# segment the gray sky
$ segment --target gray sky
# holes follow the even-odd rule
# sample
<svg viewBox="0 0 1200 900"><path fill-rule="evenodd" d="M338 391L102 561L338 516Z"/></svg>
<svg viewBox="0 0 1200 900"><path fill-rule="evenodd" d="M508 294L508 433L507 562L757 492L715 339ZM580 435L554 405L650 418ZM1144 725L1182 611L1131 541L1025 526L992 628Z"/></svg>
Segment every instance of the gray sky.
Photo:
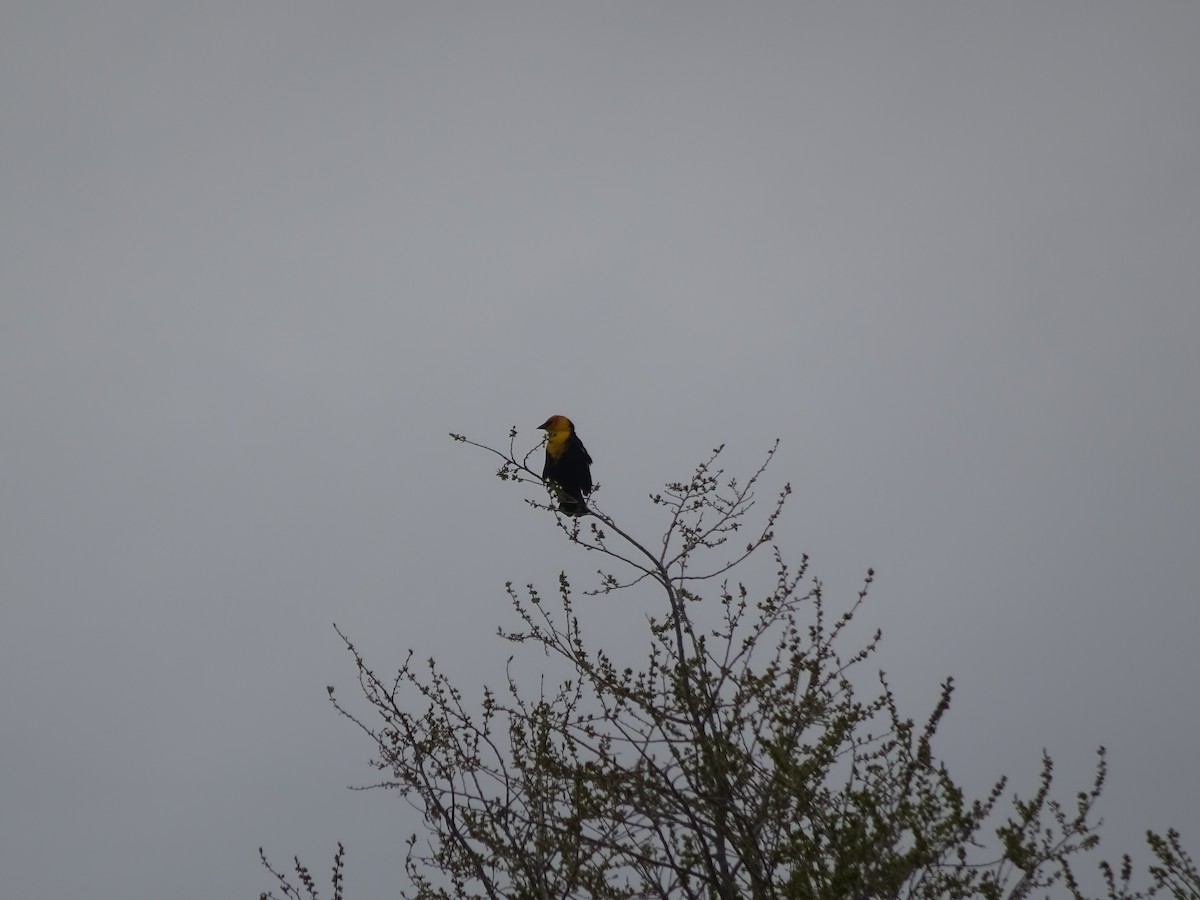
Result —
<svg viewBox="0 0 1200 900"><path fill-rule="evenodd" d="M379 670L398 664L406 648L442 659L467 687L501 679L506 579L551 589L561 567L585 581L596 566L494 477L493 460L447 439L451 429L500 444L515 423L527 438L549 413L570 414L595 459L603 506L629 528L653 538L660 521L644 497L727 441L730 471L746 471L777 436L784 440L770 482L796 488L779 537L794 557L807 550L833 604L849 603L868 565L880 576L862 625L885 628L883 656L907 713L923 715L946 674L961 685L939 751L976 791L1001 771L1032 787L1043 746L1057 758L1062 798L1087 785L1097 744L1111 748L1105 850L1135 848L1145 828L1175 826L1200 850L1200 792L1195 777L1200 616L1200 403L1200 176L1200 4L1184 3L474 5L19 3L6 6L0 44L0 857L6 894L16 897L252 897L270 884L255 858L260 843L281 863L297 852L324 873L336 839L348 843L352 898L393 896L412 814L396 798L344 789L370 779L368 744L326 706L326 683L353 697L353 668L329 625L344 626ZM605 599L604 620L639 641L649 597Z"/></svg>

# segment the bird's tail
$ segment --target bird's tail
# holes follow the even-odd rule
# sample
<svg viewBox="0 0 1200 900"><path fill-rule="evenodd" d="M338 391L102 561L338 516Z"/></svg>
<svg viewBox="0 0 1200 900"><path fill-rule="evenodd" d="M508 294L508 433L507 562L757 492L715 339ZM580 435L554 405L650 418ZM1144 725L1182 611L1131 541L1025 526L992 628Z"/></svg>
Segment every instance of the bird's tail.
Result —
<svg viewBox="0 0 1200 900"><path fill-rule="evenodd" d="M566 515L578 517L587 513L588 509L582 495L577 495L567 492L562 486L555 482L550 483L558 503L559 511Z"/></svg>
<svg viewBox="0 0 1200 900"><path fill-rule="evenodd" d="M581 516L588 512L586 504L581 500L564 495L564 497L560 498L559 507L560 512L575 517Z"/></svg>

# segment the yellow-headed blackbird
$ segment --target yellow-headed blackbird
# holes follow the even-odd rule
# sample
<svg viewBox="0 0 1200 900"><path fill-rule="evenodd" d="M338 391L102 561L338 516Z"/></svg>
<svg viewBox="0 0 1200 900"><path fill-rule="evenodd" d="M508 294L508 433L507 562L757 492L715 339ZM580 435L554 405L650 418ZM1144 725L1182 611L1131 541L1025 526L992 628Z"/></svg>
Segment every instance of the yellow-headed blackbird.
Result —
<svg viewBox="0 0 1200 900"><path fill-rule="evenodd" d="M553 415L538 427L547 432L545 464L542 477L557 488L560 511L569 515L578 516L586 512L585 496L591 493L593 486L590 471L592 459L576 434L573 423L563 415Z"/></svg>

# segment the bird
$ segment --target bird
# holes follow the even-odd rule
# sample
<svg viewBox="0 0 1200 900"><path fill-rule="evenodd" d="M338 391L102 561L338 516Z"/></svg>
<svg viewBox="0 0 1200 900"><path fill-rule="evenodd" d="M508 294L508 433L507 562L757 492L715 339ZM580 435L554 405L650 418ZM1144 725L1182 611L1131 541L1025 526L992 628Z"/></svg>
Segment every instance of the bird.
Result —
<svg viewBox="0 0 1200 900"><path fill-rule="evenodd" d="M585 497L592 492L593 484L590 472L591 458L575 431L574 424L564 415L553 415L537 428L547 431L546 444L546 455L542 478L555 489L559 502L559 511L572 516L579 516L587 512Z"/></svg>

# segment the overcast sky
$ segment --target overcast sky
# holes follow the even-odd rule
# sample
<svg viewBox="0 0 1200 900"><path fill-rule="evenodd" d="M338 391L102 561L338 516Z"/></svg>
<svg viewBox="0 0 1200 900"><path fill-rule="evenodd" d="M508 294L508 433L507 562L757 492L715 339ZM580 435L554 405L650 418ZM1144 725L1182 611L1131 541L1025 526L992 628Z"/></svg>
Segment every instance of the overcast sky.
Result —
<svg viewBox="0 0 1200 900"><path fill-rule="evenodd" d="M1200 4L1057 3L701 4L7 3L0 38L0 874L11 898L249 897L271 885L255 858L260 843L281 864L298 852L324 874L337 839L349 845L349 897L395 896L412 813L393 796L345 790L371 779L369 743L327 707L326 684L354 698L354 669L330 626L337 621L380 671L399 664L407 647L440 658L468 689L503 678L504 581L553 589L560 568L585 581L596 565L494 476L494 460L448 439L449 430L501 445L514 424L529 447L548 414L569 414L594 457L602 505L626 527L652 540L662 520L645 496L726 441L729 471L746 473L777 436L784 442L767 482L796 489L778 535L792 557L808 552L834 606L849 604L868 565L879 577L862 625L886 631L881 658L909 715L923 716L947 674L961 687L938 748L959 778L981 793L1000 772L1033 787L1043 746L1056 757L1063 799L1088 785L1097 744L1111 749L1105 851L1135 849L1145 828L1179 827L1199 850L1200 518ZM637 646L652 597L635 593L605 599L604 621Z"/></svg>

